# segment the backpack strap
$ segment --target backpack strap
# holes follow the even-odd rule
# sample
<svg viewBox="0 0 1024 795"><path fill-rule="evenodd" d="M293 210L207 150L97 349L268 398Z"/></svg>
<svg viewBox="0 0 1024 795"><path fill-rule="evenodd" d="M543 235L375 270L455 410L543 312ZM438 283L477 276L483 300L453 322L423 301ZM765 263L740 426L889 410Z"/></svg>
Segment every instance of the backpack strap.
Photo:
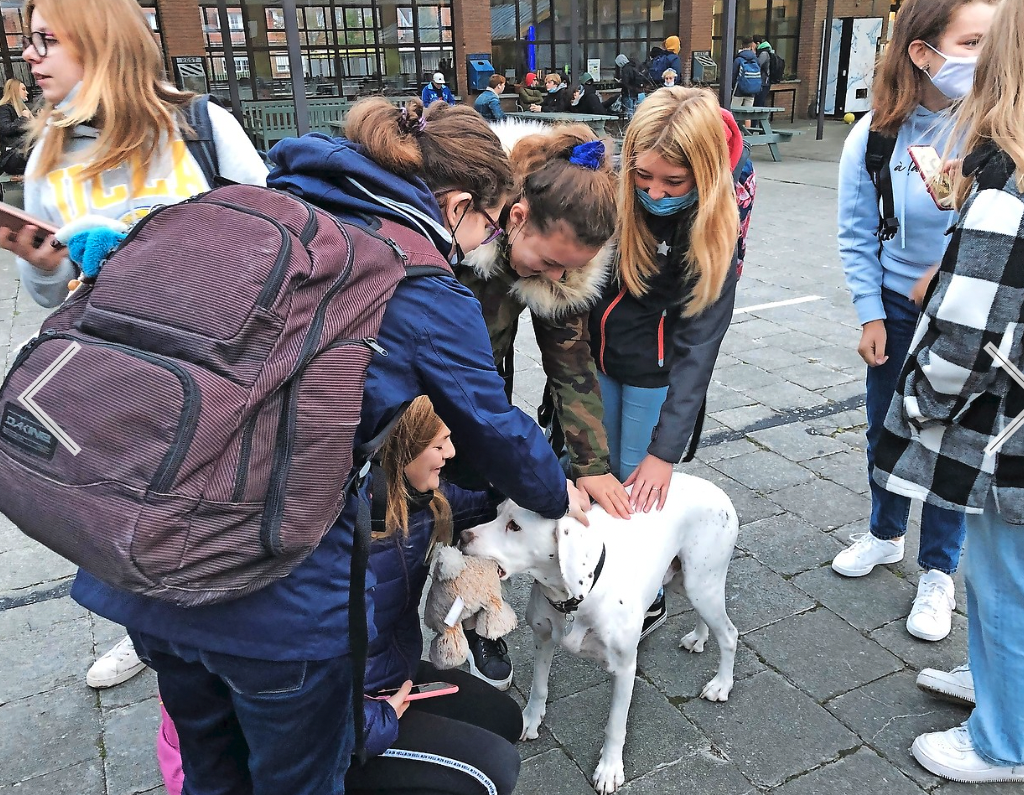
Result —
<svg viewBox="0 0 1024 795"><path fill-rule="evenodd" d="M686 454L682 459L683 464L694 459L702 434L706 413L706 396L705 396L698 413L688 447Z"/></svg>
<svg viewBox="0 0 1024 795"><path fill-rule="evenodd" d="M215 187L220 176L218 157L213 135L213 130L208 105L211 95L204 94L195 96L184 110L185 121L193 131L193 135L184 134L185 141L189 151L200 167L208 184L211 188Z"/></svg>
<svg viewBox="0 0 1024 795"><path fill-rule="evenodd" d="M880 200L880 213L877 235L880 242L891 240L896 234L899 228L899 221L895 213L893 190L889 165L896 145L896 137L885 135L877 131L869 131L865 156L865 165Z"/></svg>

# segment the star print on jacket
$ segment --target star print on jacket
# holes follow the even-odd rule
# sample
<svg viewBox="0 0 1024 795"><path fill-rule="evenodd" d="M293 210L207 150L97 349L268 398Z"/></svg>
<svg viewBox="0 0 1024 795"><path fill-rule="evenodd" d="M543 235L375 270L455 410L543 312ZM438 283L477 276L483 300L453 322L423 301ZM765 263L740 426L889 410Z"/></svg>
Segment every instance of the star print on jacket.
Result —
<svg viewBox="0 0 1024 795"><path fill-rule="evenodd" d="M671 249L671 248L667 243L667 241L661 241L657 247L657 251L658 255L667 256Z"/></svg>

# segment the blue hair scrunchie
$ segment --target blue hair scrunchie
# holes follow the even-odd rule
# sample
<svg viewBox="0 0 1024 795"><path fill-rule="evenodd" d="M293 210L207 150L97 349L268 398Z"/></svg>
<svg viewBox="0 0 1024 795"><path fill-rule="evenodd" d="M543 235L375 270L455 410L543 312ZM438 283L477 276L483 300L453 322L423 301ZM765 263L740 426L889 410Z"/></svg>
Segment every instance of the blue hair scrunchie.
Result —
<svg viewBox="0 0 1024 795"><path fill-rule="evenodd" d="M126 235L104 227L96 227L77 233L70 238L67 245L69 258L80 268L83 277L92 279L96 277L108 255L119 245Z"/></svg>
<svg viewBox="0 0 1024 795"><path fill-rule="evenodd" d="M605 153L605 144L601 141L591 141L574 146L569 159L570 163L592 170L599 169L603 161Z"/></svg>

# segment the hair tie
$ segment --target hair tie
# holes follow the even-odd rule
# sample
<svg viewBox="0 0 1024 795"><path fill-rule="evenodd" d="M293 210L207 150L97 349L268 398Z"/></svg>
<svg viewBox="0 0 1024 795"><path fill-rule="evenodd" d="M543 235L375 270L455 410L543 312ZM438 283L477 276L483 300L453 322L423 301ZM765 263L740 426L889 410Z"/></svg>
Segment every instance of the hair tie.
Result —
<svg viewBox="0 0 1024 795"><path fill-rule="evenodd" d="M572 148L569 160L570 163L592 170L596 170L601 167L605 153L605 144L601 141L590 141L576 145Z"/></svg>
<svg viewBox="0 0 1024 795"><path fill-rule="evenodd" d="M403 132L416 136L420 134L424 131L428 121L422 116L417 119L414 125L410 125L409 120L409 113L407 107L403 107L401 110L402 121L399 126Z"/></svg>

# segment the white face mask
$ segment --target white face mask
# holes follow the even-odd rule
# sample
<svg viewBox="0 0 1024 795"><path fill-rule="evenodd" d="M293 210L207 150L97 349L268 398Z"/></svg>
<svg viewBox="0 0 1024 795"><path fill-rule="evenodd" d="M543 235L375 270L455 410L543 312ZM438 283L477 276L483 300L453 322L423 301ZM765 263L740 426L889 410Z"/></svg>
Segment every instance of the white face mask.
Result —
<svg viewBox="0 0 1024 795"><path fill-rule="evenodd" d="M978 56L950 56L943 53L928 43L923 43L946 60L934 75L928 75L932 83L943 95L954 101L962 99L969 93L972 87Z"/></svg>

